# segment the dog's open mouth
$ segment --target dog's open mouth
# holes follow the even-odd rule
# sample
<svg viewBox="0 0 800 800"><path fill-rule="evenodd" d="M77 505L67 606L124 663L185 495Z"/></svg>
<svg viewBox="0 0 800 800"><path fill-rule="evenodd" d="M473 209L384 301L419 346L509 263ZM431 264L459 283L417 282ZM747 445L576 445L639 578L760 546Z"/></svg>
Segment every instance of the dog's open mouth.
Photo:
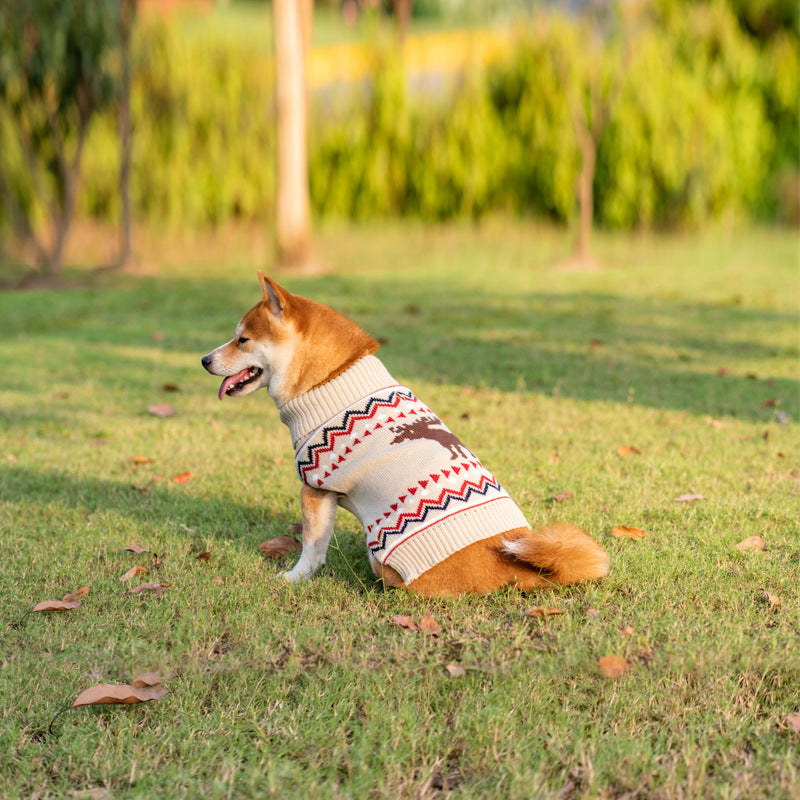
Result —
<svg viewBox="0 0 800 800"><path fill-rule="evenodd" d="M260 368L253 366L241 371L231 376L225 377L220 387L218 396L220 400L226 395L230 396L240 391L247 385L259 379L264 371Z"/></svg>

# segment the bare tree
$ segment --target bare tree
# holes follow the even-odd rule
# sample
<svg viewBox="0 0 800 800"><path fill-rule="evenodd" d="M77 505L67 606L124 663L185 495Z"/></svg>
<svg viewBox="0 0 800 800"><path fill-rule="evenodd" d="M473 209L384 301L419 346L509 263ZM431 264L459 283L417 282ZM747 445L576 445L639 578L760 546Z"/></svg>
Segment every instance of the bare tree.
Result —
<svg viewBox="0 0 800 800"><path fill-rule="evenodd" d="M130 186L131 158L131 113L130 106L131 84L131 40L137 4L137 0L120 0L120 88L118 118L118 125L120 152L120 168L119 183L121 202L120 237L120 250L116 266L123 267L128 265L132 257L132 216Z"/></svg>
<svg viewBox="0 0 800 800"><path fill-rule="evenodd" d="M17 240L32 253L39 275L50 281L55 278L61 268L66 241L74 215L84 147L93 115L113 101L114 81L107 68L108 54L116 44L115 0L73 0L68 4L57 0L4 0L0 5L0 48L4 56L0 69L0 120L4 125L4 146L0 158L0 202Z"/></svg>
<svg viewBox="0 0 800 800"><path fill-rule="evenodd" d="M277 119L277 182L276 205L276 241L279 264L298 269L308 269L312 263L309 177L308 158L308 102L307 63L310 50L313 13L313 0L273 0L276 73Z"/></svg>
<svg viewBox="0 0 800 800"><path fill-rule="evenodd" d="M581 165L576 188L579 216L575 253L577 263L585 267L593 265L594 261L591 243L594 215L594 182L598 149L602 135L611 117L623 85L629 52L627 39L620 50L621 35L618 18L612 19L607 8L605 17L591 16L581 25L574 24L572 28L582 39L577 46L558 49L555 54L555 65L561 87L567 102L581 157ZM580 58L571 57L580 52Z"/></svg>

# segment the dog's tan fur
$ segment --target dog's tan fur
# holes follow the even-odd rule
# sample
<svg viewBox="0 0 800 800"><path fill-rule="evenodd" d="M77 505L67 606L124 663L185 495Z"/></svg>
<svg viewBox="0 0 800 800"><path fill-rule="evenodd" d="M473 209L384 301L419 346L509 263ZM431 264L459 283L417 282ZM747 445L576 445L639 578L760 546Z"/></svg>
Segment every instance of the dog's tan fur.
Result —
<svg viewBox="0 0 800 800"><path fill-rule="evenodd" d="M210 373L221 376L236 376L251 367L259 370L243 386L229 386L226 393L237 397L265 387L279 406L335 378L363 357L375 353L380 345L352 321L330 308L287 291L259 271L264 297L244 315L232 340L211 352L202 361ZM522 527L474 543L453 554L406 585L394 569L369 556L373 572L389 586L402 587L425 596L450 596L468 592L485 594L508 584L523 590L600 578L608 573L608 557L604 550L581 530L563 524L533 532ZM301 492L303 552L296 566L283 577L293 582L309 577L323 564L332 532L338 498L337 494L302 485Z"/></svg>

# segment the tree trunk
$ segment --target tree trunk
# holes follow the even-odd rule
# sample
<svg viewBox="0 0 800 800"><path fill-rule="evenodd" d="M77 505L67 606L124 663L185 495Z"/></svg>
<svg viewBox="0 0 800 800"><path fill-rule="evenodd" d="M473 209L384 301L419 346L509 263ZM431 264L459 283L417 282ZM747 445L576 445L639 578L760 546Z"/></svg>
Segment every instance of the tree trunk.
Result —
<svg viewBox="0 0 800 800"><path fill-rule="evenodd" d="M120 240L120 250L116 266L123 267L130 262L132 254L132 216L130 191L131 151L131 125L130 104L131 82L131 55L130 50L132 30L136 11L137 0L122 0L120 7L120 39L121 77L118 123L120 154L119 188L121 199Z"/></svg>
<svg viewBox="0 0 800 800"><path fill-rule="evenodd" d="M577 132L582 157L578 185L579 224L576 255L579 261L590 263L593 257L591 250L591 236L593 224L593 184L595 172L597 144L594 137L585 124L579 124Z"/></svg>
<svg viewBox="0 0 800 800"><path fill-rule="evenodd" d="M307 95L306 62L310 38L312 5L308 0L273 0L276 72L277 118L277 183L276 206L276 239L279 263L284 266L299 268L308 267L311 258L310 209L307 136L308 99Z"/></svg>

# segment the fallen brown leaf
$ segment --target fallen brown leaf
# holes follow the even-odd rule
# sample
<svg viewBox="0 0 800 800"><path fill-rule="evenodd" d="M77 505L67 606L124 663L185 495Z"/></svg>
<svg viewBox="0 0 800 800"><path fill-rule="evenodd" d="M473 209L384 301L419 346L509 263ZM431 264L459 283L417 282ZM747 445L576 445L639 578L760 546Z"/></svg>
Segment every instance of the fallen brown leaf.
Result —
<svg viewBox="0 0 800 800"><path fill-rule="evenodd" d="M285 535L272 538L261 543L258 549L264 555L271 558L279 558L288 554L298 552L302 550L302 544L296 539L290 536Z"/></svg>
<svg viewBox="0 0 800 800"><path fill-rule="evenodd" d="M193 474L191 471L187 471L178 474L172 477L172 481L180 484L184 484L193 478Z"/></svg>
<svg viewBox="0 0 800 800"><path fill-rule="evenodd" d="M541 606L534 606L521 613L521 616L533 617L537 618L546 619L551 616L561 615L566 613L565 610L556 608L548 608Z"/></svg>
<svg viewBox="0 0 800 800"><path fill-rule="evenodd" d="M168 693L168 689L159 682L153 683L149 682L156 677L150 672L149 674L133 681L129 684L123 684L115 685L103 683L97 684L85 690L78 695L68 708L63 709L57 713L50 723L49 730L52 734L52 727L56 719L68 709L91 705L122 704L135 704L160 700Z"/></svg>
<svg viewBox="0 0 800 800"><path fill-rule="evenodd" d="M631 455L637 455L642 452L633 445L622 445L617 448L617 452L620 457L625 458Z"/></svg>
<svg viewBox="0 0 800 800"><path fill-rule="evenodd" d="M210 560L211 555L211 551L203 551L196 556L196 560L207 562Z"/></svg>
<svg viewBox="0 0 800 800"><path fill-rule="evenodd" d="M767 550L766 541L760 535L752 535L737 543L734 547L739 551L744 552L749 550L762 551L762 552Z"/></svg>
<svg viewBox="0 0 800 800"><path fill-rule="evenodd" d="M620 630L620 634L624 637L629 637L635 633L635 628L630 625L626 625Z"/></svg>
<svg viewBox="0 0 800 800"><path fill-rule="evenodd" d="M392 622L400 627L413 631L419 631L418 627L411 617L402 615L394 615L392 618Z"/></svg>
<svg viewBox="0 0 800 800"><path fill-rule="evenodd" d="M150 551L146 549L136 544L131 544L120 548L124 551L129 551L138 554L149 552Z"/></svg>
<svg viewBox="0 0 800 800"><path fill-rule="evenodd" d="M33 607L32 612L72 610L79 607L81 603L77 601L65 601L43 601L37 604Z"/></svg>
<svg viewBox="0 0 800 800"><path fill-rule="evenodd" d="M131 589L129 593L138 594L145 591L153 591L157 596L170 587L171 584L155 582L152 582L143 584Z"/></svg>
<svg viewBox="0 0 800 800"><path fill-rule="evenodd" d="M774 398L765 399L762 403L762 407L774 407L776 406L778 402L777 398L772 397Z"/></svg>
<svg viewBox="0 0 800 800"><path fill-rule="evenodd" d="M776 611L781 608L782 602L780 596L771 593L765 590L762 594L769 606L770 610Z"/></svg>
<svg viewBox="0 0 800 800"><path fill-rule="evenodd" d="M224 582L223 578L219 576L214 576L212 579L213 584L222 585Z"/></svg>
<svg viewBox="0 0 800 800"><path fill-rule="evenodd" d="M448 663L445 668L450 678L454 678L461 677L466 674L466 670L461 665L454 663Z"/></svg>
<svg viewBox="0 0 800 800"><path fill-rule="evenodd" d="M150 405L146 408L148 413L157 417L166 418L175 415L176 411L172 405L164 403L159 403Z"/></svg>
<svg viewBox="0 0 800 800"><path fill-rule="evenodd" d="M644 538L647 535L646 532L636 527L624 526L615 526L608 534L618 539L625 538L636 540Z"/></svg>
<svg viewBox="0 0 800 800"><path fill-rule="evenodd" d="M796 733L800 733L800 713L795 712L795 713L786 714L782 720L783 724Z"/></svg>
<svg viewBox="0 0 800 800"><path fill-rule="evenodd" d="M179 392L180 390L179 386L173 383L166 383L162 385L162 390L166 392Z"/></svg>
<svg viewBox="0 0 800 800"><path fill-rule="evenodd" d="M419 630L426 634L436 637L440 635L442 631L440 626L436 621L432 615L428 613L421 618L419 625Z"/></svg>
<svg viewBox="0 0 800 800"><path fill-rule="evenodd" d="M146 456L135 456L128 460L135 465L139 465L148 464L154 463L154 459Z"/></svg>
<svg viewBox="0 0 800 800"><path fill-rule="evenodd" d="M163 680L161 676L154 672L146 672L131 681L130 685L134 687L144 687L153 686L161 684Z"/></svg>
<svg viewBox="0 0 800 800"><path fill-rule="evenodd" d="M124 582L129 580L139 574L148 573L148 570L140 565L137 564L120 577L120 582Z"/></svg>
<svg viewBox="0 0 800 800"><path fill-rule="evenodd" d="M160 684L153 686L134 686L130 684L113 685L102 683L83 691L73 702L70 707L73 708L86 705L107 704L133 704L162 699L168 692L167 688Z"/></svg>
<svg viewBox="0 0 800 800"><path fill-rule="evenodd" d="M62 597L62 601L66 602L70 602L78 600L88 594L89 590L89 586L82 586L66 594Z"/></svg>
<svg viewBox="0 0 800 800"><path fill-rule="evenodd" d="M697 500L701 500L705 499L703 495L699 494L687 493L675 498L675 502L692 502Z"/></svg>
<svg viewBox="0 0 800 800"><path fill-rule="evenodd" d="M562 502L568 499L573 498L573 493L569 492L566 492L555 495L552 499L556 502Z"/></svg>
<svg viewBox="0 0 800 800"><path fill-rule="evenodd" d="M586 616L591 619L600 619L600 612L597 608L589 607L584 609Z"/></svg>
<svg viewBox="0 0 800 800"><path fill-rule="evenodd" d="M608 655L600 658L597 662L599 668L604 675L611 678L617 678L627 673L630 667L629 663L622 657L614 655Z"/></svg>

